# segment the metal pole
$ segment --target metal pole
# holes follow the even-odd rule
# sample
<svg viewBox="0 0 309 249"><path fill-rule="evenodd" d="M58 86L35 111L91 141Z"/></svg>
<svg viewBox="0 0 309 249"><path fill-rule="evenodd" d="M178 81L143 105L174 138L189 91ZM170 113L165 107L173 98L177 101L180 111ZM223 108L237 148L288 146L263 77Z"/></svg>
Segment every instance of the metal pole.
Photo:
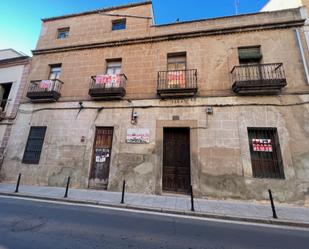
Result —
<svg viewBox="0 0 309 249"><path fill-rule="evenodd" d="M302 62L302 63L304 67L307 83L308 85L309 83L309 72L307 64L307 60L306 60L304 48L301 40L301 37L299 29L297 29L295 30L298 46L301 54Z"/></svg>
<svg viewBox="0 0 309 249"><path fill-rule="evenodd" d="M15 193L18 193L19 189L20 181L21 177L21 173L19 173L19 174L16 186Z"/></svg>
<svg viewBox="0 0 309 249"><path fill-rule="evenodd" d="M125 188L125 179L123 182L122 193L121 204L124 204L124 200Z"/></svg>
<svg viewBox="0 0 309 249"><path fill-rule="evenodd" d="M276 213L274 202L271 190L269 188L268 193L269 191L269 196L271 204L272 211L273 213L273 217L274 219L278 219L278 217Z"/></svg>
<svg viewBox="0 0 309 249"><path fill-rule="evenodd" d="M194 206L194 200L193 191L192 184L190 188L191 196L191 211L195 211Z"/></svg>
<svg viewBox="0 0 309 249"><path fill-rule="evenodd" d="M68 196L68 192L70 181L70 177L69 175L67 182L66 190L65 193L64 198L67 198Z"/></svg>

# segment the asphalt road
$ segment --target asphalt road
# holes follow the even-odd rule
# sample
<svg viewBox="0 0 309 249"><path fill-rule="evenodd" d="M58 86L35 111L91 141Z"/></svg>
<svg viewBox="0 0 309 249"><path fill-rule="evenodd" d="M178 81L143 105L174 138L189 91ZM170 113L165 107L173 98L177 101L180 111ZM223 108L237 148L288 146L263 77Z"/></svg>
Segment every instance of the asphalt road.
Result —
<svg viewBox="0 0 309 249"><path fill-rule="evenodd" d="M302 231L298 230L240 224L226 223L205 220L187 219L179 217L162 216L153 214L144 214L82 206L75 206L0 197L0 249L53 249L57 248L78 249L89 248L122 249L130 248L137 249L235 249L309 249L309 231Z"/></svg>

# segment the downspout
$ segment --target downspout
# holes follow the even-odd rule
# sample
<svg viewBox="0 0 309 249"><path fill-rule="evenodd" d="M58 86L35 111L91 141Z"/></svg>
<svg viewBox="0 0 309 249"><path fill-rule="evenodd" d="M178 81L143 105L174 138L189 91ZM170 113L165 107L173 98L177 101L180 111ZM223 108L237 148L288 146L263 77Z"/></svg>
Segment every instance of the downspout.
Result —
<svg viewBox="0 0 309 249"><path fill-rule="evenodd" d="M296 36L299 48L301 55L302 61L305 71L307 83L309 86L309 73L307 63L305 56L304 50L301 40L300 33L299 29L296 29L295 32L296 32Z"/></svg>

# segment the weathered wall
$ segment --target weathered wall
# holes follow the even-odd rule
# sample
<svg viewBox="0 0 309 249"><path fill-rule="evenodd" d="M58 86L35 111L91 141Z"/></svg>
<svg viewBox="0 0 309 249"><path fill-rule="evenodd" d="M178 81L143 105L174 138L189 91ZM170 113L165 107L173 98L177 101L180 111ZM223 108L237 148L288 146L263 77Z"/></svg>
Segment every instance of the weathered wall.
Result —
<svg viewBox="0 0 309 249"><path fill-rule="evenodd" d="M13 129L2 173L7 181L14 181L20 171L23 175L23 184L38 184L56 186L64 186L66 177L71 174L73 187L87 187L91 162L92 148L96 126L114 126L114 134L108 190L114 191L121 190L122 179L126 179L128 191L133 192L162 194L162 139L163 127L191 127L191 175L195 193L199 196L223 198L235 198L260 200L267 199L267 188L272 188L280 201L303 204L308 201L309 177L309 129L309 106L301 103L309 100L309 95L299 96L287 95L278 97L250 97L251 105L245 97L200 98L183 100L150 100L127 102L84 102L85 109L78 114L78 103L74 102L47 104L22 104L16 124ZM267 179L257 179L252 177L252 172L247 131L247 127L277 127L284 164L285 180ZM21 164L30 126L48 126L40 161L38 165ZM133 127L150 128L150 143L145 145L129 144L125 142L127 128ZM139 116L137 126L130 124L131 113L133 105ZM206 116L206 106L213 106L214 114ZM106 108L98 112L96 109L87 109L87 107L102 107ZM172 121L173 115L179 115L180 121ZM44 107L55 108L55 110L44 110ZM56 109L64 107L73 109L69 110ZM85 142L81 142L82 135L86 137Z"/></svg>
<svg viewBox="0 0 309 249"><path fill-rule="evenodd" d="M308 94L309 88L305 80L304 71L295 35L294 27L288 27L287 23L297 26L302 25L300 11L296 10L231 17L171 25L151 26L150 20L128 21L128 30L110 32L111 17L101 16L97 14L77 16L45 22L37 49L44 49L95 42L136 38L173 34L169 40L153 41L131 45L119 45L76 50L44 52L35 51L29 81L48 78L50 64L62 63L61 79L64 83L58 103L40 104L31 104L25 97L13 129L1 175L8 181L15 181L17 174L22 173L22 183L56 186L64 186L67 176L71 175L73 187L87 188L92 157L95 128L101 126L114 127L114 131L108 189L114 191L121 190L122 179L126 179L128 191L133 192L162 194L162 167L163 127L190 127L191 165L191 181L196 195L220 198L235 198L260 200L267 198L267 188L272 188L281 201L304 204L308 201L309 176L308 139L309 135L308 124ZM238 64L237 47L261 45L263 56L263 63L283 63L288 84L279 96L241 97L237 96L232 92L231 69ZM285 180L263 179L253 178L249 149L247 127L277 127L284 164ZM187 69L198 69L198 94L196 98L175 100L159 100L157 96L157 72L167 70L167 53L187 52ZM122 69L128 78L125 98L121 101L91 101L88 95L90 76L105 73L106 59L122 58ZM21 163L31 125L32 126L48 126L39 165ZM127 129L133 127L150 128L150 144L142 145L125 143ZM182 39L173 37L175 33L203 31L216 30L216 35L204 34L191 38ZM70 25L70 38L55 41L56 29ZM151 14L150 4L130 9L129 14ZM130 124L132 108L139 113L138 125ZM214 111L213 115L206 115L206 106L212 106ZM84 108L79 112L79 101L83 101ZM173 115L179 116L179 120L173 122ZM253 27L249 33L246 26ZM84 135L85 141L80 140Z"/></svg>

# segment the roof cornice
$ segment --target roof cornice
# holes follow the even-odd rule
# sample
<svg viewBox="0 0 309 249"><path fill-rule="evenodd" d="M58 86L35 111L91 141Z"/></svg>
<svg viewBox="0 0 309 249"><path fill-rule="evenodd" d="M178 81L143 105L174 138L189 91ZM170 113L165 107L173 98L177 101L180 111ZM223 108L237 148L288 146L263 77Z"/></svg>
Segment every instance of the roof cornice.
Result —
<svg viewBox="0 0 309 249"><path fill-rule="evenodd" d="M173 40L186 39L208 36L221 35L225 35L235 33L248 32L264 30L277 29L281 29L304 26L305 19L298 19L300 20L285 21L279 22L275 22L263 24L257 24L236 26L221 28L208 29L188 32L180 32L161 35L144 37L126 39L114 41L109 41L97 43L93 43L73 45L60 47L51 48L34 50L32 51L33 55L46 54L51 53L66 52L70 51L90 49L110 47L120 46L124 46L140 44L145 43L153 43Z"/></svg>
<svg viewBox="0 0 309 249"><path fill-rule="evenodd" d="M42 18L41 20L44 22L52 21L62 19L74 17L94 14L102 12L112 11L120 9L129 8L145 5L152 4L152 1L146 1L142 2L134 3L123 5L110 7L106 8L98 9L90 11L80 12L81 13L70 14L59 16L47 18Z"/></svg>

